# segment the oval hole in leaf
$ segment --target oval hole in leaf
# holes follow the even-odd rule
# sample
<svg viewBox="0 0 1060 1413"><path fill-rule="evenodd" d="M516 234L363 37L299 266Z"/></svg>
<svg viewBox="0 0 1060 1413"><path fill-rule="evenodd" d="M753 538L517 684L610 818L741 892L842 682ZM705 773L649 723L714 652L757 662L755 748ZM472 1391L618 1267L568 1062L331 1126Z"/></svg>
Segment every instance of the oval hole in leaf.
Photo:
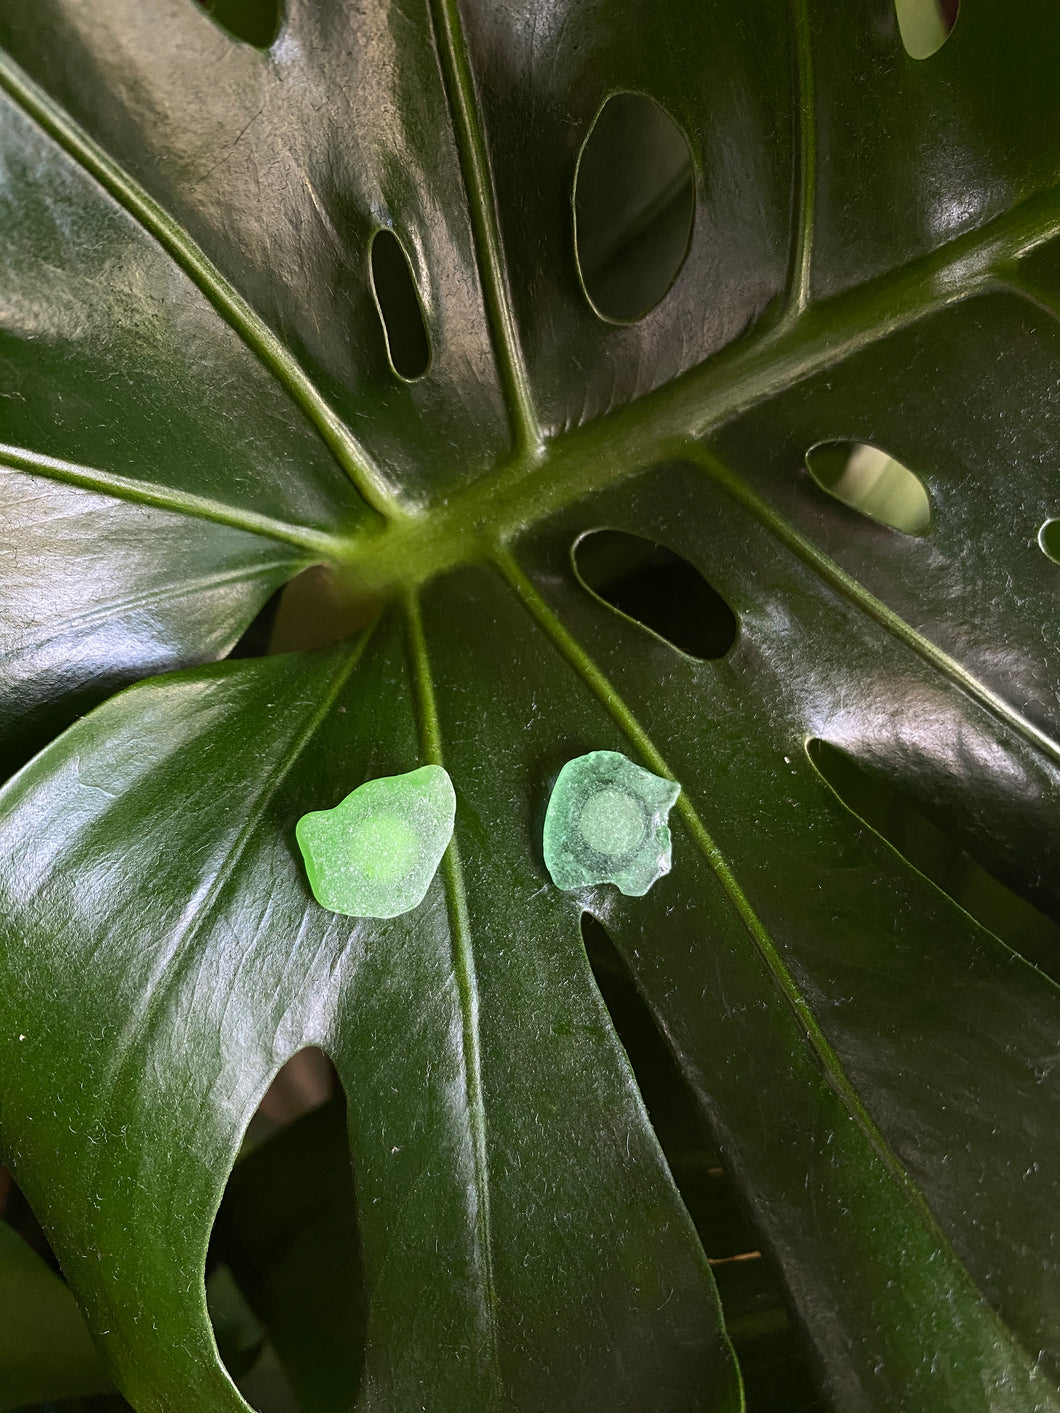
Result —
<svg viewBox="0 0 1060 1413"><path fill-rule="evenodd" d="M1039 531L1038 540L1040 547L1047 557L1060 565L1060 519L1053 519L1044 523Z"/></svg>
<svg viewBox="0 0 1060 1413"><path fill-rule="evenodd" d="M261 49L268 49L275 42L283 20L283 0L197 0L198 4L213 18L215 22L235 38Z"/></svg>
<svg viewBox="0 0 1060 1413"><path fill-rule="evenodd" d="M674 1057L634 979L603 925L590 913L581 914L582 940L602 999L629 1060L646 1109L675 1182L706 1252L720 1295L728 1333L740 1363L748 1408L774 1408L777 1368L784 1364L785 1407L815 1409L817 1392L804 1351L788 1317L782 1287L720 1161L705 1122Z"/></svg>
<svg viewBox="0 0 1060 1413"><path fill-rule="evenodd" d="M886 781L866 769L844 751L822 740L810 739L805 748L815 769L847 808L957 904L1014 951L1056 980L1060 980L1060 927L981 864Z"/></svg>
<svg viewBox="0 0 1060 1413"><path fill-rule="evenodd" d="M662 300L679 273L689 250L695 215L695 173L688 141L669 114L654 100L641 94L621 93L610 97L601 108L580 151L575 174L574 203L575 250L583 288L595 312L608 321L626 323L639 319Z"/></svg>
<svg viewBox="0 0 1060 1413"><path fill-rule="evenodd" d="M363 1363L365 1304L353 1178L347 1136L345 1098L331 1064L321 1052L312 1047L293 1057L279 1074L248 1129L244 1149L231 1174L215 1221L207 1267L207 1296L220 1353L245 1398L257 1406L291 1405L308 1409L354 1407Z"/></svg>
<svg viewBox="0 0 1060 1413"><path fill-rule="evenodd" d="M806 455L806 466L815 482L832 497L883 525L911 535L923 535L930 529L931 507L926 488L918 476L882 449L863 443L847 441L831 441L814 446Z"/></svg>
<svg viewBox="0 0 1060 1413"><path fill-rule="evenodd" d="M918 60L928 58L939 50L948 38L956 22L959 8L959 0L895 0L895 9L900 33L903 45L910 57Z"/></svg>
<svg viewBox="0 0 1060 1413"><path fill-rule="evenodd" d="M394 372L406 381L414 381L425 374L430 362L430 347L421 304L412 269L404 248L395 234L390 229L381 229L374 235L371 246L371 267L373 290L383 329L389 360Z"/></svg>
<svg viewBox="0 0 1060 1413"><path fill-rule="evenodd" d="M687 655L703 660L721 659L733 646L739 629L736 616L722 597L687 560L655 542L620 530L597 530L584 535L575 544L573 555L575 570L582 583L604 602L647 628Z"/></svg>

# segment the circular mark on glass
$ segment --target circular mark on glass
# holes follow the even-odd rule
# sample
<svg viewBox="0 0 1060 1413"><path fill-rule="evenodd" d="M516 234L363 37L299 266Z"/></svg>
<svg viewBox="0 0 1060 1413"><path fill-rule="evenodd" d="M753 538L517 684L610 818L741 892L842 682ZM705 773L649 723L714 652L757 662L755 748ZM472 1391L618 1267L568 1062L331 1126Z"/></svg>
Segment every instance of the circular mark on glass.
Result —
<svg viewBox="0 0 1060 1413"><path fill-rule="evenodd" d="M612 787L599 790L590 796L581 807L579 826L582 836L590 848L603 855L614 858L628 854L639 845L645 834L647 825L643 808L629 793Z"/></svg>
<svg viewBox="0 0 1060 1413"><path fill-rule="evenodd" d="M608 98L599 111L579 154L574 184L574 232L576 257L583 289L596 314L610 322L627 323L639 319L661 301L674 282L686 258L692 236L695 208L695 174L687 138L666 111L654 100L641 94L621 93Z"/></svg>
<svg viewBox="0 0 1060 1413"><path fill-rule="evenodd" d="M398 237L390 229L381 229L373 236L370 259L372 287L383 330L389 362L394 372L405 381L414 381L426 374L431 358L431 350L419 294L410 262Z"/></svg>
<svg viewBox="0 0 1060 1413"><path fill-rule="evenodd" d="M886 526L911 535L924 535L931 527L931 507L926 488L918 476L884 450L868 444L848 441L835 441L818 444L806 454L806 466L814 481L828 494L860 513Z"/></svg>
<svg viewBox="0 0 1060 1413"><path fill-rule="evenodd" d="M1056 563L1060 564L1060 519L1051 519L1043 524L1038 534L1038 544L1045 555Z"/></svg>
<svg viewBox="0 0 1060 1413"><path fill-rule="evenodd" d="M614 609L642 625L688 656L703 660L721 659L735 644L739 624L732 609L691 563L666 547L640 536L617 530L597 530L582 536L574 546L573 557L576 574L587 589Z"/></svg>
<svg viewBox="0 0 1060 1413"><path fill-rule="evenodd" d="M947 40L957 20L960 0L895 0L895 8L899 30L903 45L910 57L919 60L928 58L937 52Z"/></svg>
<svg viewBox="0 0 1060 1413"><path fill-rule="evenodd" d="M352 865L375 884L391 884L405 877L416 861L419 849L418 835L407 821L393 814L381 813L370 816L350 831L349 844L349 857Z"/></svg>
<svg viewBox="0 0 1060 1413"><path fill-rule="evenodd" d="M283 20L283 0L196 0L201 8L206 11L217 24L233 37L261 49L268 49L275 42Z"/></svg>

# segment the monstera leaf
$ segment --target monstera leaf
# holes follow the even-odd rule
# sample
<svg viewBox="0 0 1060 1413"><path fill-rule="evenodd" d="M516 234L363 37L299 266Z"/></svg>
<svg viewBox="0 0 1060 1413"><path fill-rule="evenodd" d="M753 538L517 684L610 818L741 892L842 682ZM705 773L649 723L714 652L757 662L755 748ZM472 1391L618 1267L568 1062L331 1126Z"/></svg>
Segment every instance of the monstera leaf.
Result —
<svg viewBox="0 0 1060 1413"><path fill-rule="evenodd" d="M5 0L0 4L2 616L0 716L10 772L1 813L0 1126L4 1157L42 1221L116 1384L139 1410L246 1408L217 1354L202 1283L213 1220L249 1119L281 1063L308 1044L331 1056L344 1087L366 1299L357 1400L361 1409L739 1409L742 1383L707 1257L664 1156L581 940L583 913L603 925L695 1096L759 1241L775 1264L827 1404L855 1410L1058 1409L1056 950L1014 951L855 812L830 761L865 771L1044 913L1060 908L1057 564L1060 262L1060 21L1032 0L964 0L954 31L932 57L910 57L892 1L400 0L217 0ZM445 765L458 795L455 837L421 907L391 920L345 919L314 902L296 847L294 824L372 777ZM540 855L543 810L562 764L607 749L682 785L671 819L674 868L642 897L553 888ZM732 614L732 646L684 652L583 563L600 530L660 546ZM308 566L324 564L349 633L317 650L222 661L271 592ZM928 522L862 515L807 452L876 447L929 505Z"/></svg>

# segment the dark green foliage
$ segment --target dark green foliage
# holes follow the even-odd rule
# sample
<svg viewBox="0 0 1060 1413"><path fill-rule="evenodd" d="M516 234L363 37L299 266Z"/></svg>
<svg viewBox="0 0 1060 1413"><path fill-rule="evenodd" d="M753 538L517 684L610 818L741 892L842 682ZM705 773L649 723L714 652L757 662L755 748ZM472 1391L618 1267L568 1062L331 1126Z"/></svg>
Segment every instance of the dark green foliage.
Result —
<svg viewBox="0 0 1060 1413"><path fill-rule="evenodd" d="M1033 0L965 0L950 38L920 62L904 49L892 0L555 0L315 0L278 11L180 0L0 1L0 731L8 781L0 797L0 1149L54 1249L116 1387L140 1413L246 1409L225 1367L296 1389L308 1408L597 1411L833 1408L842 1413L1054 1413L1059 1407L1057 984L970 915L845 787L838 798L805 749L820 740L1048 917L1060 916L1060 628L1057 567L1060 311L1060 21ZM444 764L457 790L456 835L420 908L391 920L346 919L313 902L293 834L303 813L330 808L364 780ZM674 868L643 897L552 888L540 854L543 812L562 764L593 750L618 751L683 788L671 815ZM628 125L596 158L615 169L604 266L631 278L619 324L587 301L575 245L575 167L594 119L613 93L650 96L690 146L672 187L637 187ZM720 651L677 649L672 586L624 598L635 565L578 574L575 546L600 529L662 548L711 590L736 624ZM922 480L932 510L925 534L906 534L827 493L805 467L814 446L878 446ZM235 1163L250 1121L279 1066L312 1044L330 1055L346 1097L345 1145L333 1104ZM371 243L382 228L399 240L431 360L422 376L387 352ZM244 630L290 580L271 657ZM687 254L669 216L695 191ZM293 1196L277 1204L260 1175L275 1163Z"/></svg>

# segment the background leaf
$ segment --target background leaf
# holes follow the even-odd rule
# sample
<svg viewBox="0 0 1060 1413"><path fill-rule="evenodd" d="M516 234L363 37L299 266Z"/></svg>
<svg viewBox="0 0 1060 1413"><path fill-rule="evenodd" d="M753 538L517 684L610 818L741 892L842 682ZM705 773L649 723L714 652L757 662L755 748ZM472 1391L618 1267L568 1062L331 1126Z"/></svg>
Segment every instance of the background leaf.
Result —
<svg viewBox="0 0 1060 1413"><path fill-rule="evenodd" d="M215 1224L211 1251L229 1266L240 1289L247 1292L265 1327L275 1332L281 1357L295 1380L301 1408L311 1410L353 1405L361 1371L358 1344L363 1345L364 1299L354 1195L347 1142L345 1105L339 1095L292 1122L236 1166Z"/></svg>
<svg viewBox="0 0 1060 1413"><path fill-rule="evenodd" d="M0 1407L10 1410L40 1400L108 1390L111 1382L102 1366L72 1294L42 1259L4 1222L0 1221L0 1307L4 1312L0 1346L0 1367L4 1371Z"/></svg>

